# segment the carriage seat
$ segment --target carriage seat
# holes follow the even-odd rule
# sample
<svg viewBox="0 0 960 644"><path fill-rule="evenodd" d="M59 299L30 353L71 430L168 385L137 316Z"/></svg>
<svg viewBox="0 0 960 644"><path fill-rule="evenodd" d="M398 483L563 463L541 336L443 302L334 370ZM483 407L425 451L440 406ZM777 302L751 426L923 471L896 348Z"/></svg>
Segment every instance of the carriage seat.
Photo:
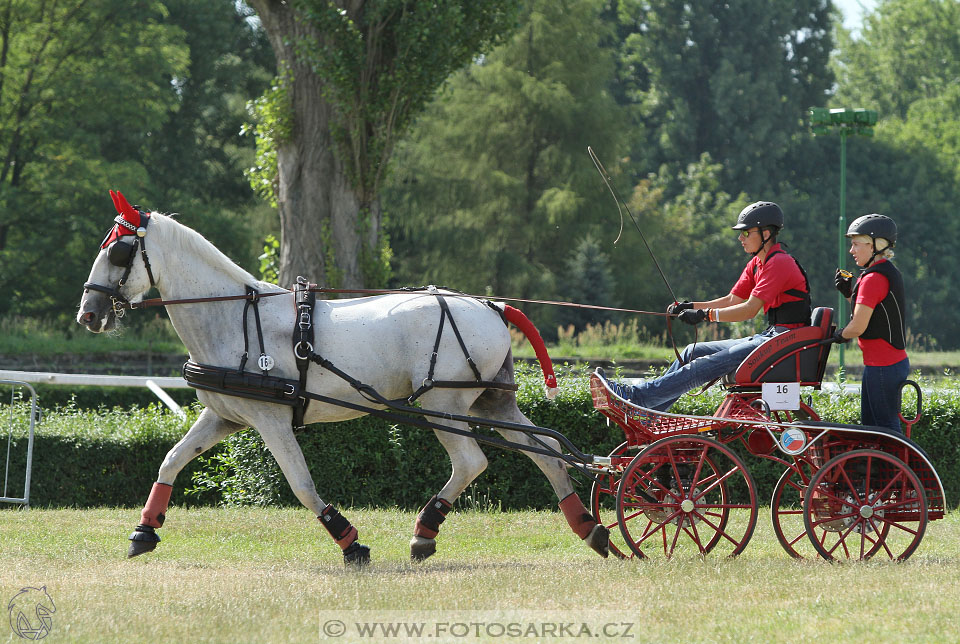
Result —
<svg viewBox="0 0 960 644"><path fill-rule="evenodd" d="M820 387L832 343L818 344L822 340L829 338L834 333L833 308L817 307L812 312L810 326L799 327L775 336L756 348L748 355L737 369L725 375L722 381L725 387L732 390L759 390L763 382L798 382L802 385Z"/></svg>

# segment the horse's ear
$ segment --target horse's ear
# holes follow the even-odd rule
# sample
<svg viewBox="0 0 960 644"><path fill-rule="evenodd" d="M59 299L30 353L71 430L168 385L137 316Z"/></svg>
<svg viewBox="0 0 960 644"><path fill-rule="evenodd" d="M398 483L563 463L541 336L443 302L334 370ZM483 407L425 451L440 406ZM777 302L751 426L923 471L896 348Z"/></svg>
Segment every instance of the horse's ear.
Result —
<svg viewBox="0 0 960 644"><path fill-rule="evenodd" d="M130 205L121 192L117 191L116 194L117 208L118 212L136 226L139 221L139 213Z"/></svg>

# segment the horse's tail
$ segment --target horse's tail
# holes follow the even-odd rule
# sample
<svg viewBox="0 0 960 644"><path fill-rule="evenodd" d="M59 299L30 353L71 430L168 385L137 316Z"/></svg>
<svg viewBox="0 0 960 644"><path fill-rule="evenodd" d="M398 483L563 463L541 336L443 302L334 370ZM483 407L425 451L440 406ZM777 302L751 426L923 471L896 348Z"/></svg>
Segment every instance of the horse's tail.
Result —
<svg viewBox="0 0 960 644"><path fill-rule="evenodd" d="M509 305L503 304L503 311L505 318L522 332L534 349L544 375L546 390L547 399L553 399L558 392L558 386L552 363L540 334L534 325L520 310Z"/></svg>

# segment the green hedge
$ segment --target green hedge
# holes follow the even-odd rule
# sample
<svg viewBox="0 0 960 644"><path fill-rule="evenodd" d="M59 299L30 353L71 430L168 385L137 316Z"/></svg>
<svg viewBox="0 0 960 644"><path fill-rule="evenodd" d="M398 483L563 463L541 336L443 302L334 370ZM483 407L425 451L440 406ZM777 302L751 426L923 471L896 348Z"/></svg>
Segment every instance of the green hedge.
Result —
<svg viewBox="0 0 960 644"><path fill-rule="evenodd" d="M191 420L184 422L156 406L90 411L72 405L49 413L37 429L31 503L40 506L142 505L167 450L181 437L199 410L191 407ZM340 506L395 506L416 509L441 488L451 474L449 460L431 431L368 417L342 423L317 424L300 431L297 436L321 497ZM297 504L275 462L255 432L247 431L230 437L210 453L192 462L177 480L172 502L184 504ZM605 455L623 440L622 432L592 409L585 370L572 370L561 377L561 393L555 402L543 398L540 372L521 367L518 372L520 407L536 424L560 430L582 451ZM557 502L545 478L525 455L484 447L490 465L460 501L509 508L554 508ZM960 401L953 388L936 388L925 404L924 416L913 431L913 438L928 452L943 481L950 507L956 507L960 494ZM855 423L860 411L857 397L814 392L813 405L824 419ZM784 466L741 451L759 489L760 498L765 504ZM711 415L722 397L714 390L705 395L683 397L677 407L685 413ZM17 412L11 486L16 495L22 478L23 429L25 413ZM577 473L580 495L585 501L590 482Z"/></svg>
<svg viewBox="0 0 960 644"><path fill-rule="evenodd" d="M199 407L187 408L188 418L183 421L154 403L145 407L84 410L69 406L46 412L35 430L30 497L31 505L46 507L139 506L145 502L164 456L188 429L199 413ZM21 403L14 406L12 414L9 405L0 406L0 432L5 447L8 430L13 424L7 496L22 497L29 421L29 406ZM188 482L201 464L193 460L177 481ZM184 496L184 486L177 485L172 498L174 503L197 503Z"/></svg>

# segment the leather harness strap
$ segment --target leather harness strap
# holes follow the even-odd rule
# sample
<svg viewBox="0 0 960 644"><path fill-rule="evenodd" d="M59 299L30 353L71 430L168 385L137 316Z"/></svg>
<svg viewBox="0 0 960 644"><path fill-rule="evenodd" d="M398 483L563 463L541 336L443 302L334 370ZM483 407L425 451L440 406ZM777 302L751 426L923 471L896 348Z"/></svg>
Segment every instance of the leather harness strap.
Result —
<svg viewBox="0 0 960 644"><path fill-rule="evenodd" d="M441 316L427 376L417 390L410 397L390 402L405 402L409 405L422 395L434 388L478 388L517 391L519 387L514 383L506 383L483 380L481 374L467 348L443 293L431 286L427 290L437 298L441 311ZM294 290L297 309L297 320L293 335L294 353L299 373L298 393L299 401L294 408L293 427L303 427L306 410L311 398L307 391L307 380L309 363L314 363L343 379L370 402L382 402L383 399L373 387L354 378L315 351L312 314L316 299L315 294L318 290L303 277L298 277ZM451 328L475 377L475 381L450 381L433 379L442 334L447 318Z"/></svg>
<svg viewBox="0 0 960 644"><path fill-rule="evenodd" d="M299 374L299 388L301 392L306 390L308 371L311 359L314 354L314 332L312 322L312 315L316 297L312 287L317 286L310 284L306 278L298 276L294 289L297 310L296 323L294 330L294 353ZM300 402L294 409L293 428L303 427L305 414L309 403L309 398L301 397Z"/></svg>

